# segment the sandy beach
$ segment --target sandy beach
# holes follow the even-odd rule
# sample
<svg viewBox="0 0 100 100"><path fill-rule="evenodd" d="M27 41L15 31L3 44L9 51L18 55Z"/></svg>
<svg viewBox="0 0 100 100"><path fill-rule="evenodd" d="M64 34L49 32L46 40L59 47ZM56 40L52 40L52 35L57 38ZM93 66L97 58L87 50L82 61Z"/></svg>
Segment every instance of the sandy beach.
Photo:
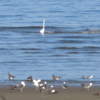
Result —
<svg viewBox="0 0 100 100"><path fill-rule="evenodd" d="M68 88L64 90L60 87L56 87L56 90L59 92L55 94L49 94L46 92L41 93L39 90L35 90L34 87L25 87L23 90L23 92L19 91L19 89L13 90L9 90L9 86L0 86L0 100L100 100L100 96L93 95L96 94L94 93L100 92L100 87L91 87L89 91L85 91L81 86L79 87L68 87Z"/></svg>

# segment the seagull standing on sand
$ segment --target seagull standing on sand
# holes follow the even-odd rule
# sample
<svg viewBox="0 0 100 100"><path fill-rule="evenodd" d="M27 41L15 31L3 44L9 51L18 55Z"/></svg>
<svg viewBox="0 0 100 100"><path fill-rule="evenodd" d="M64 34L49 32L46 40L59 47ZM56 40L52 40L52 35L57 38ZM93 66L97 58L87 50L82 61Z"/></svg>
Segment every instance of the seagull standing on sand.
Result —
<svg viewBox="0 0 100 100"><path fill-rule="evenodd" d="M47 80L46 82L45 80L44 85L45 89L48 90Z"/></svg>
<svg viewBox="0 0 100 100"><path fill-rule="evenodd" d="M22 93L24 86L25 88L25 82L23 81L18 85L14 86L14 88L19 88Z"/></svg>
<svg viewBox="0 0 100 100"><path fill-rule="evenodd" d="M62 87L64 89L68 88L67 87L66 82L63 82Z"/></svg>
<svg viewBox="0 0 100 100"><path fill-rule="evenodd" d="M53 73L52 76L53 80L58 80L62 77L57 76L56 77Z"/></svg>
<svg viewBox="0 0 100 100"><path fill-rule="evenodd" d="M46 89L42 83L39 85L40 92L45 92Z"/></svg>
<svg viewBox="0 0 100 100"><path fill-rule="evenodd" d="M48 88L46 80L44 83L40 83L39 86L40 92L45 92L49 89Z"/></svg>
<svg viewBox="0 0 100 100"><path fill-rule="evenodd" d="M38 90L40 85L41 80L40 79L38 80L33 80L34 85L36 90Z"/></svg>
<svg viewBox="0 0 100 100"><path fill-rule="evenodd" d="M92 83L88 83L90 84L81 84L83 88L84 88L89 91L89 89L92 85Z"/></svg>
<svg viewBox="0 0 100 100"><path fill-rule="evenodd" d="M9 80L15 79L13 78L16 76L11 75L8 71L8 76Z"/></svg>
<svg viewBox="0 0 100 100"><path fill-rule="evenodd" d="M43 27L40 31L41 35L44 35L45 29L45 20L43 20Z"/></svg>

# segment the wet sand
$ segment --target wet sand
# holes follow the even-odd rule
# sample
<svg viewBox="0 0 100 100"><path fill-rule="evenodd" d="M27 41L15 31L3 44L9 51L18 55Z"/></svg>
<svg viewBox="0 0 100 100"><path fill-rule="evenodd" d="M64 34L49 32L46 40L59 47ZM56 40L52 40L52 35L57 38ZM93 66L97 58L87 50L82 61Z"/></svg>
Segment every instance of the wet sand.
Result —
<svg viewBox="0 0 100 100"><path fill-rule="evenodd" d="M39 90L35 90L34 87L25 87L23 91L24 92L19 91L19 89L13 90L9 90L9 86L0 86L0 100L100 100L100 96L93 95L96 94L94 93L100 92L100 87L91 87L89 91L85 91L81 86L79 87L68 87L68 88L64 90L60 87L56 87L56 90L59 92L55 94L49 94L46 92L41 93Z"/></svg>

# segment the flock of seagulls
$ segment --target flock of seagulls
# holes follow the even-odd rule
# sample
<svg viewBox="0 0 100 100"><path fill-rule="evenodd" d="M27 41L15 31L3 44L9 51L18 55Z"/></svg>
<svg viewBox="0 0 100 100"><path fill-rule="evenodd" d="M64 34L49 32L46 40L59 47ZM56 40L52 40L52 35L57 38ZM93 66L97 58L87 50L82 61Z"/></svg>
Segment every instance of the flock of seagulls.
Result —
<svg viewBox="0 0 100 100"><path fill-rule="evenodd" d="M43 81L39 79L37 80L33 80L32 76L30 76L26 79L29 81L33 82L35 89L35 90L39 90L41 92L48 92L48 94L54 94L58 92L54 87L53 85L49 86L47 82L48 81L41 82ZM25 82L23 81L21 81L20 84L16 85L10 85L10 90L13 90L18 89L22 92L25 87ZM58 80L62 77L57 76L56 77L53 73L52 76L52 77L54 81ZM8 76L9 80L11 80L15 78L15 77L8 72ZM64 89L68 88L67 87L66 82L63 82L62 87Z"/></svg>
<svg viewBox="0 0 100 100"><path fill-rule="evenodd" d="M35 86L35 90L39 90L41 92L47 92L48 90L48 94L54 94L58 92L54 87L53 85L49 86L47 82L48 81L44 81L44 82L41 80L40 79L36 80L35 79L33 80L32 76L30 76L26 79L29 81L33 82L34 86ZM17 85L13 86L14 85L10 85L10 90L13 90L17 88L18 89L22 92L25 87L25 82L23 81L21 81L21 83ZM84 89L89 91L90 87L94 84L91 83L87 83L89 84L81 84L81 85ZM61 77L57 76L56 77L53 73L52 75L52 79L55 81L59 80ZM62 89L67 89L68 86L67 86L66 82L63 82L62 85ZM15 78L15 77L8 72L8 76L9 80L11 80ZM93 76L90 76L86 77L85 75L86 79L88 78L89 79L93 78Z"/></svg>

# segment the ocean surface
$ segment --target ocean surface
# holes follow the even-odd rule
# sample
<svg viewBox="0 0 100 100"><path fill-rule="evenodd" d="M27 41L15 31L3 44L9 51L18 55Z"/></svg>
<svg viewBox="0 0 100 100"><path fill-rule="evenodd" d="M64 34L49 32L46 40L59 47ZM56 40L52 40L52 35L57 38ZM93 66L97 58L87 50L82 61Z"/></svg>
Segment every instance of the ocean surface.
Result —
<svg viewBox="0 0 100 100"><path fill-rule="evenodd" d="M74 83L72 85L85 82L93 82L94 85L100 85L100 0L0 0L0 84L10 84L14 82L18 82L22 80L27 80L28 76L32 75L33 79L37 79L46 80L52 81L52 74L63 77L56 83L66 81L70 86L70 83ZM43 24L43 20L45 20L45 31L44 36L39 33L42 28ZM14 77L15 75L15 79L10 81L8 79L8 73L9 71ZM83 76L90 76L93 75L93 79L83 79Z"/></svg>

